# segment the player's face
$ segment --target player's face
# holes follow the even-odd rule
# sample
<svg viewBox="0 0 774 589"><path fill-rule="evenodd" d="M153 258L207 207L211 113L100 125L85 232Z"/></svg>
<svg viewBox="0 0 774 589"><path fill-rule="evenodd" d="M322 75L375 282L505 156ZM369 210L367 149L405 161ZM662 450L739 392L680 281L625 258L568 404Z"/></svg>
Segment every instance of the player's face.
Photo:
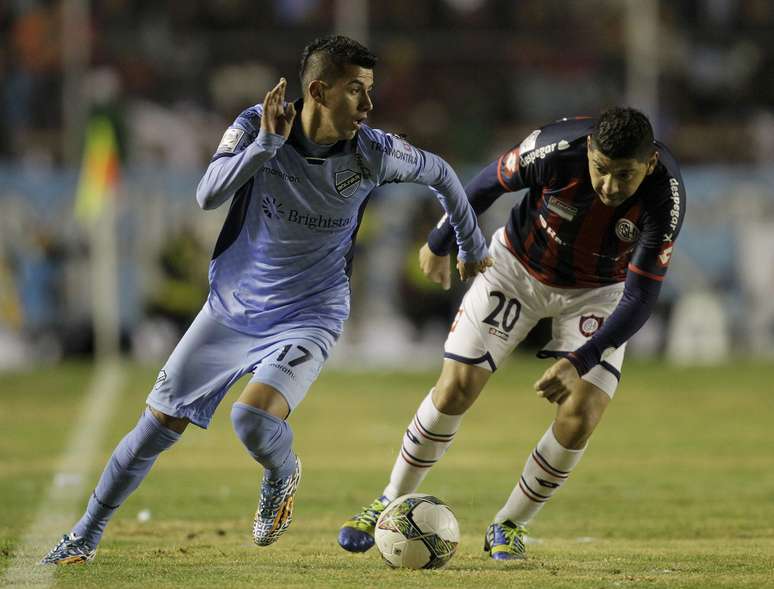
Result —
<svg viewBox="0 0 774 589"><path fill-rule="evenodd" d="M324 90L325 104L324 115L328 120L328 124L337 136L338 140L353 138L361 124L365 122L368 114L373 109L373 103L370 95L374 86L373 70L354 65L345 66L344 74L332 85L326 85Z"/></svg>
<svg viewBox="0 0 774 589"><path fill-rule="evenodd" d="M589 168L592 186L602 202L607 206L616 207L622 204L635 193L646 176L652 172L657 162L657 152L653 154L649 160L644 161L634 158L623 158L611 159L594 149L589 141L587 145Z"/></svg>

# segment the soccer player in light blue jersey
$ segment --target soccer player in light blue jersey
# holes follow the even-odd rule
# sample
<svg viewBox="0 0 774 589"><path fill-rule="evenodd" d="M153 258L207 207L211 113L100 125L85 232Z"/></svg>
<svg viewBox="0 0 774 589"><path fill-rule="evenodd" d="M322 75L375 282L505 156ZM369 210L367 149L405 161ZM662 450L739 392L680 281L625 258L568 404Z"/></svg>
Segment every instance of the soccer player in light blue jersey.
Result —
<svg viewBox="0 0 774 589"><path fill-rule="evenodd" d="M400 137L367 127L376 58L364 46L341 35L314 40L303 52L300 68L303 97L294 103L285 102L285 78L266 94L263 103L244 110L226 131L198 187L196 197L202 209L212 209L230 201L230 210L215 247L209 270L210 290L206 303L160 372L137 426L118 444L89 500L85 514L41 562L53 565L90 561L113 513L142 482L160 453L174 444L190 422L205 429L218 405L233 384L247 373L254 375L231 409L232 426L249 453L264 469L252 534L257 545L271 545L291 524L294 497L301 475L301 462L292 449L293 433L286 419L301 402L323 366L349 314L352 252L360 220L372 190L387 182L413 182L431 186L445 210L459 246L458 269L462 281L483 271L491 264L484 238L458 178L444 159L416 148Z"/></svg>

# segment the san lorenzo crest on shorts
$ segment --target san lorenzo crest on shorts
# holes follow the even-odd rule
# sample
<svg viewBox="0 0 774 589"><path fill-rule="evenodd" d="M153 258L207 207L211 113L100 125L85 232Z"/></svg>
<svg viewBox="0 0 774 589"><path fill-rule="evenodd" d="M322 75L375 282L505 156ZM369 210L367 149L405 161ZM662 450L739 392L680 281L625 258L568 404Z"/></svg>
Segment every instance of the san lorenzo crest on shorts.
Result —
<svg viewBox="0 0 774 589"><path fill-rule="evenodd" d="M579 322L579 329L582 335L586 337L591 337L594 333L600 329L604 321L603 317L591 314L581 316Z"/></svg>
<svg viewBox="0 0 774 589"><path fill-rule="evenodd" d="M339 195L345 198L348 198L356 192L360 185L362 177L361 173L348 169L346 169L335 173L335 188Z"/></svg>
<svg viewBox="0 0 774 589"><path fill-rule="evenodd" d="M615 232L617 237L622 241L631 243L636 241L639 236L639 230L633 222L627 218L623 218L618 220L615 226Z"/></svg>

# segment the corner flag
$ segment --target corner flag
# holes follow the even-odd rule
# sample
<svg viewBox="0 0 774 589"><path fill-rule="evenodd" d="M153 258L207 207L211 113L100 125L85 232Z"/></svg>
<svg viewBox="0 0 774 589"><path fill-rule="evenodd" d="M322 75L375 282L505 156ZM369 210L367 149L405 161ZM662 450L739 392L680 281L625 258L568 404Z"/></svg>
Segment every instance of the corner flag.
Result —
<svg viewBox="0 0 774 589"><path fill-rule="evenodd" d="M100 214L106 201L114 197L119 175L119 158L117 142L114 128L110 120L105 115L96 115L90 119L86 132L86 138L83 157L75 199L75 216L82 222L94 221Z"/></svg>

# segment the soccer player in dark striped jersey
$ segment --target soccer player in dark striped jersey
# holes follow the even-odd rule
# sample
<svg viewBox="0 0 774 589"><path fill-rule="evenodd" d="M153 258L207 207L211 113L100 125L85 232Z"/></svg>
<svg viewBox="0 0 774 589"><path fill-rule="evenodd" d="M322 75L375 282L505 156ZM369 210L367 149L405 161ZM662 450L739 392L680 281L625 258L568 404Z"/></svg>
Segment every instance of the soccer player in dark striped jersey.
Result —
<svg viewBox="0 0 774 589"><path fill-rule="evenodd" d="M476 278L465 296L447 338L441 375L409 424L389 482L382 495L344 524L339 533L339 544L348 551L366 551L373 543L373 522L389 501L414 491L450 445L463 417L496 369L542 317L553 318L552 339L538 355L556 360L534 384L539 396L557 405L555 418L530 455L514 489L485 532L485 548L497 560L524 558L526 526L563 483L582 457L588 440L617 389L626 343L641 327L654 309L685 214L685 191L677 162L666 146L655 140L647 117L633 108L611 108L596 118L564 119L534 131L521 142L485 167L465 188L475 212L479 215L504 193L529 190L511 211L505 226L496 231L489 246L494 268ZM439 223L420 252L420 264L425 274L448 289L453 232L445 217Z"/></svg>

